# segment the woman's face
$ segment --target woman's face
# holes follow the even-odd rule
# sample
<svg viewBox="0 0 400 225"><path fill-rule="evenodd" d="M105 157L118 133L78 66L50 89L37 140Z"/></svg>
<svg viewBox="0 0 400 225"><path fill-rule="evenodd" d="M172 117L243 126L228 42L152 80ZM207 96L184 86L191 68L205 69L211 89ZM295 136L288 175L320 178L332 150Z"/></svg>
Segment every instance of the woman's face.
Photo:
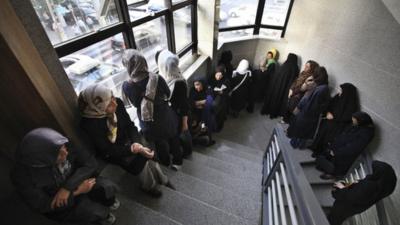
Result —
<svg viewBox="0 0 400 225"><path fill-rule="evenodd" d="M270 53L267 53L267 59L270 60L268 59L273 59L273 57L272 53L268 52Z"/></svg>
<svg viewBox="0 0 400 225"><path fill-rule="evenodd" d="M111 114L115 113L118 105L116 101L115 97L112 97L110 102L107 106L105 110L105 111L107 114Z"/></svg>
<svg viewBox="0 0 400 225"><path fill-rule="evenodd" d="M203 86L201 82L197 81L195 81L194 84L195 89L197 92L201 92L203 90Z"/></svg>
<svg viewBox="0 0 400 225"><path fill-rule="evenodd" d="M215 79L218 81L222 79L223 77L223 76L222 72L217 72L215 75Z"/></svg>
<svg viewBox="0 0 400 225"><path fill-rule="evenodd" d="M59 164L60 164L66 161L68 154L68 150L66 146L64 145L60 148L59 153L60 154L58 154L56 163Z"/></svg>
<svg viewBox="0 0 400 225"><path fill-rule="evenodd" d="M306 72L310 72L311 71L311 67L310 63L306 63L304 67L304 71Z"/></svg>
<svg viewBox="0 0 400 225"><path fill-rule="evenodd" d="M357 126L358 124L358 122L356 118L354 117L352 117L352 122L353 126Z"/></svg>

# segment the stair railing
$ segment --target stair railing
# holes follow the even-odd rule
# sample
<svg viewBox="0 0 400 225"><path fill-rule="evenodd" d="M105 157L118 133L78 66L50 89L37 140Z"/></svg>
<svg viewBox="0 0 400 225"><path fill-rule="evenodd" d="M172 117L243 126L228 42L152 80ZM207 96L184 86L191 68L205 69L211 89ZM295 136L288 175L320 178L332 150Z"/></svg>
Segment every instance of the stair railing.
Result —
<svg viewBox="0 0 400 225"><path fill-rule="evenodd" d="M329 224L324 213L321 208L317 199L300 165L288 151L293 151L284 132L283 127L278 124L275 128L264 155L263 164L263 178L262 183L263 187L262 204L262 225L327 225Z"/></svg>

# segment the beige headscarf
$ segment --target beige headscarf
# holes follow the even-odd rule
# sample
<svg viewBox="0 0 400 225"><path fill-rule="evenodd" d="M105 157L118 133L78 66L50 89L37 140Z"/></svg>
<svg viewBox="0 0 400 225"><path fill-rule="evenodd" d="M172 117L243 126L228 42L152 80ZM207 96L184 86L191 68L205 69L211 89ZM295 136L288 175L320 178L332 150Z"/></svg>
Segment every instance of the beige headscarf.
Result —
<svg viewBox="0 0 400 225"><path fill-rule="evenodd" d="M183 77L181 72L179 68L179 59L176 55L171 52L167 50L164 50L160 52L158 59L158 64L159 74L165 79L167 83L171 93L169 99L170 99L173 93L174 89L175 83L180 80L186 81Z"/></svg>
<svg viewBox="0 0 400 225"><path fill-rule="evenodd" d="M110 103L112 99L113 95L112 91L106 87L100 84L95 84L88 87L82 91L79 95L78 100L79 108L83 117L90 118L107 118L107 126L109 130L107 136L111 143L115 143L117 135L117 118L115 113L111 114L111 115L106 113L106 108Z"/></svg>
<svg viewBox="0 0 400 225"><path fill-rule="evenodd" d="M127 68L127 70L132 82L139 82L148 77L150 77L146 86L145 94L141 102L141 121L153 121L154 106L154 102L156 94L159 76L155 74L149 72L146 60L142 54L138 51L134 49L126 49L123 54L122 61L123 65Z"/></svg>

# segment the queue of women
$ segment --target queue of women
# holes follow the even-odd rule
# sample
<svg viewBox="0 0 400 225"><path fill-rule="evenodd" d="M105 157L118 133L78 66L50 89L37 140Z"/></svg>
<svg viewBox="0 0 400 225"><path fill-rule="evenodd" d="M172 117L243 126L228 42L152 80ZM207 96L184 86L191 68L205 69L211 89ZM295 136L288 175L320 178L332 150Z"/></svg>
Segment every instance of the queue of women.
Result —
<svg viewBox="0 0 400 225"><path fill-rule="evenodd" d="M338 179L346 174L351 165L374 137L374 127L372 119L367 113L359 111L357 87L349 83L341 84L336 95L332 99L329 91L327 70L312 59L306 62L303 71L299 72L297 55L290 53L282 66L277 63L278 52L274 49L267 52L266 57L255 70L251 70L249 62L243 58L235 69L231 62L233 57L230 51L223 52L214 72L208 79L198 79L188 85L179 68L179 58L167 50L156 53L158 74L150 72L145 58L138 50L126 49L123 55L122 62L131 78L122 84L122 99L115 96L111 89L98 84L90 86L79 94L78 103L82 117L80 125L89 138L98 157L105 161L119 166L139 179L141 189L150 196L158 198L162 195L160 185L175 189L159 164L177 171L181 168L184 158L191 154L193 145L199 144L209 146L214 144L213 133L222 130L228 115L238 117L244 108L251 114L257 101L262 103L261 113L272 118L282 117L282 123L289 123L287 134L294 148L310 148L316 158L317 169L322 171L321 179ZM17 190L32 208L55 220L91 222L105 224L114 224L115 218L111 211L117 209L120 203L115 197L116 187L112 182L98 175L94 156L75 148L66 137L49 128L38 128L28 133L21 142L16 155L17 164L12 177ZM373 162L374 173L358 183L350 184L336 181L333 195L336 201L329 219L332 224L340 224L347 217L364 210L392 192L396 183L396 177L391 166L383 162ZM137 109L140 131L125 109L126 104L133 105ZM363 204L352 208L350 202L359 201L364 197L363 193L374 196ZM357 195L349 194L356 190L365 190ZM348 208L343 211L343 204Z"/></svg>

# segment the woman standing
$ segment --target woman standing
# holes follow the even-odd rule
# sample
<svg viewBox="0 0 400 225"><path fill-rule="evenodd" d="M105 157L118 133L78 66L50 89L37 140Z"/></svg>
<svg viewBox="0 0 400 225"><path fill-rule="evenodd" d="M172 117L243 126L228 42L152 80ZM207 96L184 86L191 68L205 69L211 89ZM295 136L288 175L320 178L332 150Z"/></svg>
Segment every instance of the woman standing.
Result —
<svg viewBox="0 0 400 225"><path fill-rule="evenodd" d="M160 76L152 73L148 71L147 63L143 55L139 51L132 49L128 49L124 52L122 60L123 64L126 68L131 79L123 83L122 88L123 94L137 109L137 113L142 131L146 139L155 143L157 154L161 163L167 166L170 166L170 152L172 155L172 168L177 171L182 164L182 152L177 131L177 119L176 115L170 107L168 103L168 99L171 94L169 88L164 79Z"/></svg>
<svg viewBox="0 0 400 225"><path fill-rule="evenodd" d="M217 67L214 76L212 76L209 83L210 83L210 87L212 92L213 100L213 105L212 107L216 117L216 130L219 131L223 128L224 122L226 119L228 111L228 106L230 86L229 80L224 77L224 72L225 68L221 65Z"/></svg>
<svg viewBox="0 0 400 225"><path fill-rule="evenodd" d="M178 134L180 134L180 139L183 150L183 155L186 156L192 154L192 139L189 130L188 122L189 108L189 104L187 95L188 93L187 85L186 81L183 77L181 72L179 68L179 58L168 50L164 50L160 52L158 57L157 62L159 70L159 74L165 79L169 88L171 95L169 96L169 100L172 108L178 116Z"/></svg>
<svg viewBox="0 0 400 225"><path fill-rule="evenodd" d="M239 64L237 68L233 73L232 80L231 85L232 83L232 88L230 92L229 93L231 99L230 102L231 111L234 117L237 117L240 111L245 108L248 102L250 95L250 85L251 85L250 81L252 74L250 70L249 69L249 63L246 59L242 59Z"/></svg>

